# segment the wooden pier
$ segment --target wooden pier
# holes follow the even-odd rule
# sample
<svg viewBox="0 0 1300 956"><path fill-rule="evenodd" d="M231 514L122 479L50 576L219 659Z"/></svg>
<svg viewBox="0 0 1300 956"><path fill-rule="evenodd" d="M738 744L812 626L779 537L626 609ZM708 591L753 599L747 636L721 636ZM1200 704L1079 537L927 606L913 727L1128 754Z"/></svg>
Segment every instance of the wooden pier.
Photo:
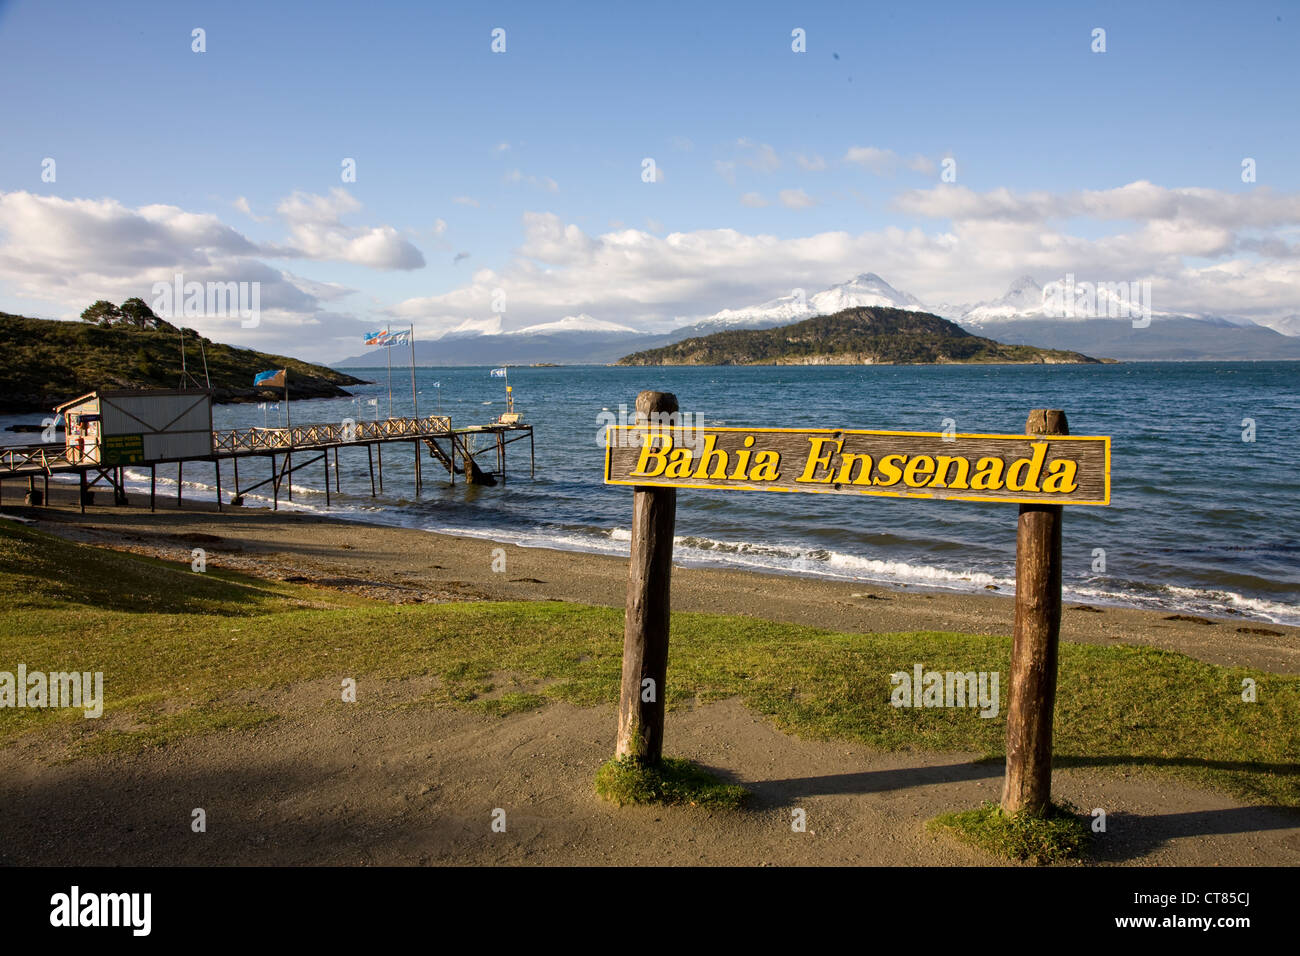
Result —
<svg viewBox="0 0 1300 956"><path fill-rule="evenodd" d="M184 468L206 462L214 466L218 509L224 509L221 466L228 461L232 463L234 483L229 504L239 506L247 493L271 485L273 506L277 510L282 487L292 501L292 474L314 465L321 465L327 508L330 503L330 459L332 453L334 493L340 490L339 449L366 447L372 498L383 491L383 453L385 445L409 444L413 450L416 495L423 491L422 449L447 475L452 484L459 473L471 484L495 485L506 480L506 446L525 439L529 440L530 476L535 474L535 446L532 426L505 415L502 421L454 429L448 416L413 417L299 425L290 427L254 427L212 431L211 453L132 464L104 463L102 445L87 446L83 451L57 443L0 447L0 504L5 479L26 480L25 504L38 505L48 502L48 481L53 474L79 474L81 512L93 499L93 489L102 484L112 489L115 504L126 504L124 469L147 466L150 471L150 509L155 510L157 465L177 465L177 506L182 506ZM248 459L269 459L269 477L248 484ZM240 462L245 462L245 484L240 481ZM37 491L36 480L41 479L44 489Z"/></svg>

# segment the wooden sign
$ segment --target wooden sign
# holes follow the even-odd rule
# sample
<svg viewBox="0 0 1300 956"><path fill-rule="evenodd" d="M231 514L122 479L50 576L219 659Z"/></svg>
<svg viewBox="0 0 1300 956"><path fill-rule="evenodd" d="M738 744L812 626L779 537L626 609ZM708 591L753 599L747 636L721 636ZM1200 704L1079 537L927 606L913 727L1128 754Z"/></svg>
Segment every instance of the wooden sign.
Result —
<svg viewBox="0 0 1300 956"><path fill-rule="evenodd" d="M605 483L637 486L779 491L1041 504L1108 505L1110 496L1110 438L1101 436L948 434L924 432L812 429L679 427L655 424L610 427L606 434Z"/></svg>

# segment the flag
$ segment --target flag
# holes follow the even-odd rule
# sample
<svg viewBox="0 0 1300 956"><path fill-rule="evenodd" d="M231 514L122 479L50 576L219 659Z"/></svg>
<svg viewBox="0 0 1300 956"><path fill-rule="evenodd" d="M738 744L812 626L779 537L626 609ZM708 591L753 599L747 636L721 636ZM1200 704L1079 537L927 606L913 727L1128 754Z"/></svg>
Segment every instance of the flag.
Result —
<svg viewBox="0 0 1300 956"><path fill-rule="evenodd" d="M500 368L493 369L489 372L491 377L506 377L508 368L502 367Z"/></svg>
<svg viewBox="0 0 1300 956"><path fill-rule="evenodd" d="M382 330L374 332L368 333L364 336L364 344L367 346L373 346L386 344L385 340L389 334L389 330Z"/></svg>
<svg viewBox="0 0 1300 956"><path fill-rule="evenodd" d="M257 374L254 379L254 386L273 387L284 387L286 383L287 369L265 371Z"/></svg>
<svg viewBox="0 0 1300 956"><path fill-rule="evenodd" d="M392 332L387 334L383 341L378 344L388 347L402 345L408 345L410 342L410 330L400 330L402 331Z"/></svg>
<svg viewBox="0 0 1300 956"><path fill-rule="evenodd" d="M440 388L442 383L438 382L434 382L433 384L432 382L432 387L436 388Z"/></svg>
<svg viewBox="0 0 1300 956"><path fill-rule="evenodd" d="M378 398L373 398L368 400L367 404L371 406L378 406Z"/></svg>

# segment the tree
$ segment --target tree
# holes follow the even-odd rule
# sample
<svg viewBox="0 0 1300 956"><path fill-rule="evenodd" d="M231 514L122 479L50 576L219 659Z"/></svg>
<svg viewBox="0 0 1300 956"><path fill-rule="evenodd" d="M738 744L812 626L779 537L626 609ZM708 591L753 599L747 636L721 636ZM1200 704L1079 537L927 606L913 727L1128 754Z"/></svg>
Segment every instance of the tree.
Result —
<svg viewBox="0 0 1300 956"><path fill-rule="evenodd" d="M106 300L98 300L81 313L81 320L100 325L110 325L122 318L122 313L117 306Z"/></svg>
<svg viewBox="0 0 1300 956"><path fill-rule="evenodd" d="M159 320L150 307L141 298L133 297L124 301L120 307L120 312L132 325L142 328L155 328Z"/></svg>

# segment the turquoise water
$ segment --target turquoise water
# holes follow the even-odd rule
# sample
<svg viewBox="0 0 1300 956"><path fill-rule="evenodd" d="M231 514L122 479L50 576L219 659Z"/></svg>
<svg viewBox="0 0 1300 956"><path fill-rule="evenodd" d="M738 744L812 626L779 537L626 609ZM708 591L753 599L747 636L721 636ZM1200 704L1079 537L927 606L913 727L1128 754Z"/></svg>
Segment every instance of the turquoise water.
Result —
<svg viewBox="0 0 1300 956"><path fill-rule="evenodd" d="M539 546L625 554L631 489L602 485L601 413L633 405L639 389L654 388L676 393L681 408L714 425L839 427L939 431L950 417L960 432L1022 433L1030 408L1066 409L1071 433L1112 437L1112 506L1066 508L1063 542L1067 598L1300 623L1300 457L1294 437L1300 428L1300 364L1279 363L1140 363L1099 366L1015 366L656 368L565 367L510 370L519 411L535 426L537 478L528 478L528 442L509 446L510 481L502 488L447 486L426 457L424 494L414 497L412 449L393 446L385 457L385 497L372 502L364 450L343 452L343 494L333 500L332 514ZM679 563L724 565L928 588L1013 591L1016 505L680 490L676 556ZM417 369L420 411L450 414L456 426L484 422L504 411L504 384L481 369ZM353 389L358 398L293 403L294 423L383 415L389 407L385 368L354 372L377 383ZM320 474L301 472L295 479L295 506L324 511ZM267 414L253 406L219 406L216 427L261 423ZM412 412L409 368L393 371L393 413ZM211 493L211 474L186 474L187 495ZM1254 419L1255 441L1243 441L1243 419ZM1095 571L1097 548L1105 552L1105 571Z"/></svg>

